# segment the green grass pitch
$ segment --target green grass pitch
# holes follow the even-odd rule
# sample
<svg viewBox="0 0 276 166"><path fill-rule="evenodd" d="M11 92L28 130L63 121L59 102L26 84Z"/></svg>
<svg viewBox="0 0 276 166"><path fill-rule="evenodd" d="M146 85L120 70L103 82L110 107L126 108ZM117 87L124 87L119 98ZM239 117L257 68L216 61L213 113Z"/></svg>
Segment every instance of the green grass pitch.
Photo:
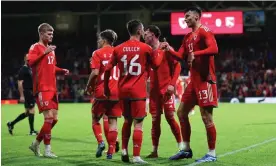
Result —
<svg viewBox="0 0 276 166"><path fill-rule="evenodd" d="M124 165L120 159L120 153L115 154L112 160L106 160L105 155L100 158L95 158L96 145L96 141L92 133L91 122L90 104L60 104L59 109L59 121L52 133L52 145L53 151L60 157L56 159L48 159L35 157L28 147L35 137L26 135L29 133L28 120L26 119L16 125L14 131L14 136L9 135L7 130L6 123L9 120L13 120L17 115L23 111L23 105L2 105L1 119L2 139L1 155L2 165L42 166L43 165L76 165L80 166L89 165L99 166L110 165ZM270 139L276 138L276 106L272 104L220 104L219 108L214 111L214 118L217 129L217 154L220 155L261 143ZM145 159L145 157L152 151L150 132L151 134L151 115L147 116L144 122L143 146L142 147L141 156L152 165L187 165L193 163L195 159L203 156L207 151L207 146L205 130L197 107L196 114L191 117L192 133L191 144L194 154L193 159L183 160L171 162L167 159L177 152L177 145L175 140L165 119L162 119L162 131L160 140L159 155L158 159ZM269 166L276 165L276 140L271 142L229 155L219 158L216 163L201 164L199 165L244 166ZM43 115L36 114L35 119L35 127L38 131L43 123ZM132 138L129 144L129 153L132 154ZM119 119L119 129L121 129L123 119ZM42 142L41 153L45 150ZM119 136L121 139L121 131L119 131Z"/></svg>

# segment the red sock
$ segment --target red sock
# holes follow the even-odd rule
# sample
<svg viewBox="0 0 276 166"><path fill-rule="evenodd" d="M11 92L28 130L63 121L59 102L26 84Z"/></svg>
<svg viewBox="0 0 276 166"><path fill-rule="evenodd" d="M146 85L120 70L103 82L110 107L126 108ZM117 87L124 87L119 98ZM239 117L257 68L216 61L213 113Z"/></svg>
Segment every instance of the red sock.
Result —
<svg viewBox="0 0 276 166"><path fill-rule="evenodd" d="M40 141L44 140L44 144L49 145L51 140L51 129L53 121L53 119L51 118L45 118L44 121L44 123L39 133L36 138L37 141L42 142Z"/></svg>
<svg viewBox="0 0 276 166"><path fill-rule="evenodd" d="M122 128L122 149L128 149L128 144L131 133L131 124L133 123L130 123L126 121L125 121Z"/></svg>
<svg viewBox="0 0 276 166"><path fill-rule="evenodd" d="M161 117L162 116L158 115L154 117L153 116L152 123L151 135L152 137L152 144L157 150L157 148L159 144L159 140L161 133L161 127L160 125L161 121Z"/></svg>
<svg viewBox="0 0 276 166"><path fill-rule="evenodd" d="M58 121L58 119L54 119L52 125L52 130Z"/></svg>
<svg viewBox="0 0 276 166"><path fill-rule="evenodd" d="M116 142L116 141L118 134L117 130L110 130L108 134L108 141L109 145L108 152L106 153L110 154L113 154L115 152Z"/></svg>
<svg viewBox="0 0 276 166"><path fill-rule="evenodd" d="M179 119L181 127L181 131L182 137L184 142L190 142L191 132L191 128L190 123L188 118L182 118L180 119Z"/></svg>
<svg viewBox="0 0 276 166"><path fill-rule="evenodd" d="M177 142L178 143L182 142L182 139L179 125L175 119L173 115L173 114L168 113L167 115L165 112L165 116L167 121L170 126L171 130L174 135Z"/></svg>
<svg viewBox="0 0 276 166"><path fill-rule="evenodd" d="M140 156L141 147L142 143L143 135L143 131L139 129L134 129L133 136L133 156Z"/></svg>
<svg viewBox="0 0 276 166"><path fill-rule="evenodd" d="M207 136L208 146L210 150L214 150L215 149L216 139L216 129L214 124L211 125L207 127L206 128Z"/></svg>
<svg viewBox="0 0 276 166"><path fill-rule="evenodd" d="M99 145L103 140L102 137L102 133L101 126L99 122L95 122L97 123L93 123L92 126L93 131Z"/></svg>
<svg viewBox="0 0 276 166"><path fill-rule="evenodd" d="M108 140L109 126L108 117L106 116L104 116L103 120L104 132L106 139L107 140Z"/></svg>

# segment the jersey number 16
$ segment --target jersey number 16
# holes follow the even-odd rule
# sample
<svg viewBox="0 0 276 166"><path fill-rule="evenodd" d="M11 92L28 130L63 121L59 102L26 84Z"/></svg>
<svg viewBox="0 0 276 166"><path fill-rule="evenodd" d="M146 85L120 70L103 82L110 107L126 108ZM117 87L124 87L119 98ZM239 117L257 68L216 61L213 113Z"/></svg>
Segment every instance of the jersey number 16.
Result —
<svg viewBox="0 0 276 166"><path fill-rule="evenodd" d="M137 54L130 60L130 64L128 66L127 59L127 55L124 55L121 59L122 63L123 61L124 69L124 73L123 71L122 75L126 75L131 74L129 75L137 76L141 74L141 64L136 62L135 61L139 58L139 54ZM133 71L134 66L135 67L137 67L137 70L135 71Z"/></svg>

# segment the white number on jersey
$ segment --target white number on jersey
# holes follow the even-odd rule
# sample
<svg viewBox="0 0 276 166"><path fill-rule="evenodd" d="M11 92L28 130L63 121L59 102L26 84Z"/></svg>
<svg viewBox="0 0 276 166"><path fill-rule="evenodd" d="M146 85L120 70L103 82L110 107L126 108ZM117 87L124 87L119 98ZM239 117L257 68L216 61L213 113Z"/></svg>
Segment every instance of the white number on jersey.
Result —
<svg viewBox="0 0 276 166"><path fill-rule="evenodd" d="M117 69L116 65L113 69L113 75L110 76L110 81L111 79L118 80L117 72L118 74ZM102 63L105 67L108 63L108 61L102 61ZM101 76L101 80L104 80L104 72Z"/></svg>
<svg viewBox="0 0 276 166"><path fill-rule="evenodd" d="M189 52L193 52L193 43L189 43L188 46L188 50Z"/></svg>
<svg viewBox="0 0 276 166"><path fill-rule="evenodd" d="M202 100L203 98L203 100L208 98L208 95L207 90L202 90L200 91L199 92L199 99Z"/></svg>
<svg viewBox="0 0 276 166"><path fill-rule="evenodd" d="M53 64L54 60L54 56L48 56L48 64Z"/></svg>
<svg viewBox="0 0 276 166"><path fill-rule="evenodd" d="M139 57L139 56L137 53L131 60L129 65L128 67L127 60L127 55L124 55L121 59L121 60L124 64L124 73L121 75L125 75L129 74L132 75L137 76L141 74L141 67L140 63L135 62ZM133 71L134 66L135 67L137 67L137 71Z"/></svg>

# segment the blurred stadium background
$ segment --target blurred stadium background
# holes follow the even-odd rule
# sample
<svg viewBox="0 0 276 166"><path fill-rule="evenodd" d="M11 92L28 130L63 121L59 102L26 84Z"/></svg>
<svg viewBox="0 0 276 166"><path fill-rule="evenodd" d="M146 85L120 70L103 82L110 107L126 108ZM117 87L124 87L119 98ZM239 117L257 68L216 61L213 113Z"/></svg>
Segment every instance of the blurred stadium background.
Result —
<svg viewBox="0 0 276 166"><path fill-rule="evenodd" d="M2 42L1 56L2 60L1 85L1 96L2 100L18 99L17 80L17 73L19 69L23 64L23 57L27 53L30 46L38 40L37 27L41 22L47 22L54 26L55 30L54 39L53 43L57 46L56 51L58 66L70 69L71 75L65 78L61 76L57 77L60 102L86 102L91 99L83 95L84 90L87 79L90 72L89 65L89 59L92 53L96 48L96 34L102 30L107 29L112 29L116 31L119 37L116 45L128 39L128 35L125 26L126 22L131 19L138 18L146 25L155 24L161 28L162 34L175 49L178 49L186 31L185 26L181 20L181 16L184 9L189 6L196 5L200 6L206 13L203 17L203 24L206 24L217 33L216 37L219 47L219 54L216 58L216 65L220 102L229 102L234 98L240 102L244 102L247 97L259 97L257 102L264 97L276 97L276 49L275 45L276 35L275 31L276 27L276 1L266 2L262 1L258 2L245 1L241 2L231 2L227 1L215 2L95 2L1 2L2 6L2 34L1 38ZM187 76L187 68L183 62L181 76ZM274 98L268 98L270 102L276 102ZM224 12L222 13L209 13L211 12ZM232 15L233 10L237 13Z"/></svg>

